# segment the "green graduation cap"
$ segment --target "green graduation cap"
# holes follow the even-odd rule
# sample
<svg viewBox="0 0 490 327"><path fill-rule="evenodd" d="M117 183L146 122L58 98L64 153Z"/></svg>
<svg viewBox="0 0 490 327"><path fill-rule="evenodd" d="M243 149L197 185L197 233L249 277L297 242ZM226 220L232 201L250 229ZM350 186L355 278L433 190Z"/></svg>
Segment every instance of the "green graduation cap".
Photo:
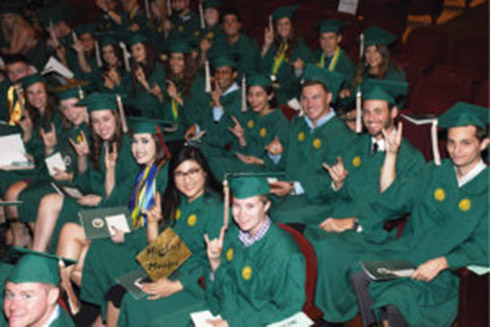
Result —
<svg viewBox="0 0 490 327"><path fill-rule="evenodd" d="M215 69L220 67L229 66L235 69L236 67L236 62L232 56L228 54L225 54L221 55L217 55L211 59L213 60L211 61L212 65Z"/></svg>
<svg viewBox="0 0 490 327"><path fill-rule="evenodd" d="M364 31L364 45L365 47L373 45L385 45L387 46L393 43L397 38L395 35L381 28L375 26L371 26ZM359 35L358 40L359 42Z"/></svg>
<svg viewBox="0 0 490 327"><path fill-rule="evenodd" d="M310 81L314 81L322 83L332 94L332 103L336 101L337 95L343 82L345 78L344 75L337 72L325 70L320 68L315 65L311 64L307 64L303 76L303 80L306 82Z"/></svg>
<svg viewBox="0 0 490 327"><path fill-rule="evenodd" d="M56 93L57 96L59 101L76 98L79 99L80 97L80 88L78 87L71 87L73 88L68 88L68 89L57 92Z"/></svg>
<svg viewBox="0 0 490 327"><path fill-rule="evenodd" d="M251 74L251 75L247 77L247 82L248 86L261 86L267 88L271 86L272 84L270 77L268 75L256 73L257 74Z"/></svg>
<svg viewBox="0 0 490 327"><path fill-rule="evenodd" d="M116 99L116 95L109 93L92 93L82 100L77 103L77 106L86 106L89 112L101 110L118 110Z"/></svg>
<svg viewBox="0 0 490 327"><path fill-rule="evenodd" d="M390 104L395 105L400 105L400 97L406 95L408 91L408 83L390 80L382 80L369 78L364 81L361 86L361 91L363 100L382 100L386 101Z"/></svg>
<svg viewBox="0 0 490 327"><path fill-rule="evenodd" d="M85 34L91 34L91 35L95 34L96 28L97 27L93 24L88 23L86 24L82 24L78 26L75 28L75 32L80 35Z"/></svg>
<svg viewBox="0 0 490 327"><path fill-rule="evenodd" d="M37 83L41 82L42 83L46 83L46 80L40 74L36 73L24 77L20 79L20 83L21 83L24 89L25 89L34 84Z"/></svg>
<svg viewBox="0 0 490 327"><path fill-rule="evenodd" d="M157 127L162 128L167 126L171 126L173 123L169 121L158 120L139 117L130 117L130 122L129 120L131 130L134 134L138 134L147 133L154 134L158 133Z"/></svg>
<svg viewBox="0 0 490 327"><path fill-rule="evenodd" d="M340 34L342 28L349 24L345 21L336 19L324 19L316 23L316 25L318 28L319 33L328 33L332 32L338 34Z"/></svg>
<svg viewBox="0 0 490 327"><path fill-rule="evenodd" d="M6 281L9 281L15 283L42 283L51 284L58 286L60 282L60 275L59 271L60 267L60 260L66 266L76 263L76 261L59 257L55 255L44 253L22 248L15 247L11 249L14 254L22 256L11 271Z"/></svg>
<svg viewBox="0 0 490 327"><path fill-rule="evenodd" d="M102 47L104 47L108 45L115 45L117 46L119 42L118 42L114 36L105 36L101 38L100 45Z"/></svg>
<svg viewBox="0 0 490 327"><path fill-rule="evenodd" d="M175 41L170 44L169 47L169 52L172 53L183 53L185 54L190 52L191 51L191 47L189 43L181 40L177 41Z"/></svg>
<svg viewBox="0 0 490 327"><path fill-rule="evenodd" d="M129 36L128 40L128 44L131 46L141 42L144 43L144 42L148 42L148 38L143 34L138 32L136 32Z"/></svg>
<svg viewBox="0 0 490 327"><path fill-rule="evenodd" d="M295 10L300 6L296 4L297 5L284 6L277 8L272 14L272 16L274 20L278 20L282 18L288 17L289 18L293 17Z"/></svg>
<svg viewBox="0 0 490 327"><path fill-rule="evenodd" d="M205 2L204 0L203 7L205 9L211 8L215 8L217 9L221 8L222 4L220 0L206 0Z"/></svg>
<svg viewBox="0 0 490 327"><path fill-rule="evenodd" d="M260 195L269 194L270 192L270 187L265 176L250 174L244 175L233 176L232 174L231 179L230 186L233 196L238 199L244 199Z"/></svg>
<svg viewBox="0 0 490 327"><path fill-rule="evenodd" d="M453 127L466 126L471 125L483 128L486 128L489 123L489 118L490 110L487 108L467 103L462 102L458 102L442 115L438 118L438 124L441 128L448 129Z"/></svg>

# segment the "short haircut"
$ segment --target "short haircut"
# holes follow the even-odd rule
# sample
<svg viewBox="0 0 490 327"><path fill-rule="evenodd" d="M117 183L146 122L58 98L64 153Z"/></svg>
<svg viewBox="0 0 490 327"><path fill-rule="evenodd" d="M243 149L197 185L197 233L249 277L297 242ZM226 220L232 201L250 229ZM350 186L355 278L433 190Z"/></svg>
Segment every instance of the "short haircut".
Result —
<svg viewBox="0 0 490 327"><path fill-rule="evenodd" d="M242 23L242 21L239 13L237 9L233 7L228 7L223 9L220 19L220 23L223 23L224 21L224 17L228 15L232 15L236 17L237 21L240 23Z"/></svg>
<svg viewBox="0 0 490 327"><path fill-rule="evenodd" d="M476 128L475 134L477 138L481 143L484 139L489 137L488 133L487 128L484 128L479 126L475 126Z"/></svg>
<svg viewBox="0 0 490 327"><path fill-rule="evenodd" d="M331 91L322 83L318 81L310 80L311 81L306 81L306 82L302 84L301 88L302 90L306 87L317 85L319 85L323 88L326 93L331 93Z"/></svg>
<svg viewBox="0 0 490 327"><path fill-rule="evenodd" d="M27 59L24 55L17 53L16 54L12 54L6 55L3 57L5 65L9 65L17 63L23 63L27 65L29 65L29 63Z"/></svg>

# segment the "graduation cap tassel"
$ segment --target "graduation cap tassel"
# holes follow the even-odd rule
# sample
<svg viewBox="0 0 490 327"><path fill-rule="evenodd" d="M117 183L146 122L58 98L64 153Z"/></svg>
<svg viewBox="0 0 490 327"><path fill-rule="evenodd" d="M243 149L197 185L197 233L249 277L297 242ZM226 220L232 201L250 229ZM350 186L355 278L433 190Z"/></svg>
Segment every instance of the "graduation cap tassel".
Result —
<svg viewBox="0 0 490 327"><path fill-rule="evenodd" d="M117 94L116 98L118 109L120 116L123 132L126 133L128 132L128 127L124 110L123 104L120 96L118 95Z"/></svg>
<svg viewBox="0 0 490 327"><path fill-rule="evenodd" d="M356 118L355 129L356 133L361 133L362 129L362 123L361 119L362 113L361 109L362 103L362 96L361 92L360 87L357 88L356 97Z"/></svg>
<svg viewBox="0 0 490 327"><path fill-rule="evenodd" d="M83 90L81 86L78 86L78 90L79 98L80 100L84 99L84 94Z"/></svg>
<svg viewBox="0 0 490 327"><path fill-rule="evenodd" d="M199 1L199 8L200 22L200 26L203 31L206 27L205 21L204 18L204 14L203 5L202 1Z"/></svg>
<svg viewBox="0 0 490 327"><path fill-rule="evenodd" d="M271 26L273 23L273 16L271 15L268 16L269 24L268 26Z"/></svg>
<svg viewBox="0 0 490 327"><path fill-rule="evenodd" d="M123 59L125 68L127 72L130 72L130 65L129 60L130 56L126 46L124 42L120 42L119 45L122 50L123 54Z"/></svg>
<svg viewBox="0 0 490 327"><path fill-rule="evenodd" d="M149 2L148 0L145 0L144 5L145 3L145 9L146 15L148 19L151 19L151 14Z"/></svg>
<svg viewBox="0 0 490 327"><path fill-rule="evenodd" d="M171 1L172 0L167 0L166 3L167 1L167 12L169 18L172 14Z"/></svg>
<svg viewBox="0 0 490 327"><path fill-rule="evenodd" d="M433 158L435 165L440 166L441 164L441 160L438 145L437 129L438 125L438 120L436 119L432 122L431 131L431 139L433 155Z"/></svg>
<svg viewBox="0 0 490 327"><path fill-rule="evenodd" d="M229 218L229 214L230 196L230 192L229 185L226 174L223 183L224 203L224 213L223 215L224 219L223 224L226 230L227 226L228 228Z"/></svg>
<svg viewBox="0 0 490 327"><path fill-rule="evenodd" d="M247 111L247 107L246 82L246 78L245 73L242 78L241 86L242 90L241 105L241 110L242 112L246 112Z"/></svg>
<svg viewBox="0 0 490 327"><path fill-rule="evenodd" d="M210 93L211 91L211 86L210 73L210 69L209 62L207 59L205 62L205 91L206 93Z"/></svg>
<svg viewBox="0 0 490 327"><path fill-rule="evenodd" d="M72 33L73 42L76 43L78 42L78 39L76 34L73 30Z"/></svg>
<svg viewBox="0 0 490 327"><path fill-rule="evenodd" d="M60 44L58 40L54 31L54 26L52 20L50 20L49 24L50 32L50 36L53 42L54 47L57 48L61 45Z"/></svg>
<svg viewBox="0 0 490 327"><path fill-rule="evenodd" d="M365 45L364 38L364 33L361 33L360 36L359 41L360 39L359 43L360 49L359 48L360 54L359 54L360 56L360 61L363 57L364 53L364 43Z"/></svg>
<svg viewBox="0 0 490 327"><path fill-rule="evenodd" d="M95 50L97 66L100 67L102 67L102 61L101 57L99 44L97 40L96 39L94 43L95 47Z"/></svg>

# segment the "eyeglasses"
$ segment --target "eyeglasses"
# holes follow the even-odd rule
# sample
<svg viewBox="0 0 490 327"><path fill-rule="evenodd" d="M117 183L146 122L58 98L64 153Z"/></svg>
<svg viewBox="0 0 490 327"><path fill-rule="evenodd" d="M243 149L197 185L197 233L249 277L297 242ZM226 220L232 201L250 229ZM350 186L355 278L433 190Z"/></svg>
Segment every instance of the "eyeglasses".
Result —
<svg viewBox="0 0 490 327"><path fill-rule="evenodd" d="M191 178L196 178L196 176L203 170L200 168L193 168L195 169L191 169L186 172L175 172L174 175L175 179L182 179L187 176Z"/></svg>

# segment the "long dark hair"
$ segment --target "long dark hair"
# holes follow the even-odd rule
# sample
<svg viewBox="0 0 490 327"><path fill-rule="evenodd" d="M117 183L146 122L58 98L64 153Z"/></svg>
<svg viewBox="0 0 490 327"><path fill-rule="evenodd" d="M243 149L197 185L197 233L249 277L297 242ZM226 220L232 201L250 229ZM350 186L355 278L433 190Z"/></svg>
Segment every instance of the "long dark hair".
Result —
<svg viewBox="0 0 490 327"><path fill-rule="evenodd" d="M57 105L56 97L52 93L48 91L47 84L44 82L39 82L42 83L45 91L47 95L47 101L45 111L42 116L38 109L36 108L27 101L25 107L28 113L34 127L38 127L39 126L43 128L49 128L54 116Z"/></svg>
<svg viewBox="0 0 490 327"><path fill-rule="evenodd" d="M272 96L271 100L268 100L269 105L270 109L274 109L277 108L277 101L273 86L264 87L266 86L261 86L262 88L265 92L268 97ZM247 92L251 86L256 86L254 85L249 85L247 88Z"/></svg>
<svg viewBox="0 0 490 327"><path fill-rule="evenodd" d="M139 65L142 68L146 78L149 79L152 74L157 63L157 54L153 47L147 42L142 42L145 49L145 56L146 56L144 64L132 61L131 65L132 85L132 93L134 94L136 91L136 86L139 83L134 72Z"/></svg>
<svg viewBox="0 0 490 327"><path fill-rule="evenodd" d="M91 142L90 147L91 159L94 169L100 170L99 159L101 155L104 141L97 135L93 129L92 125L91 123L89 127ZM115 143L118 151L122 150L121 149L122 141L123 137L122 124L118 111L111 110L111 113L115 116L116 122L116 128L115 133L111 140L109 140L109 151L111 151L114 143Z"/></svg>
<svg viewBox="0 0 490 327"><path fill-rule="evenodd" d="M294 17L290 17L289 19L291 24L292 30L292 36L287 40L281 40L276 31L274 38L274 49L277 51L281 45L282 41L284 41L288 43L288 48L286 51L286 58L289 59L297 43L300 38L299 31L299 27ZM277 30L276 23L277 25L277 19L274 23L274 29Z"/></svg>
<svg viewBox="0 0 490 327"><path fill-rule="evenodd" d="M114 53L118 60L117 67L118 69L121 68L123 61L123 52L121 48L116 44L108 44L105 46L103 46L101 50L105 47L107 46L111 46L114 52ZM109 71L111 67L109 67L108 63L106 63L103 59L102 61L102 68L103 72L105 72Z"/></svg>
<svg viewBox="0 0 490 327"><path fill-rule="evenodd" d="M165 192L162 211L164 218L162 222L165 225L174 220L176 210L177 210L180 204L180 192L176 187L174 174L178 166L185 161L190 160L196 161L205 174L205 193L209 193L210 189L210 185L211 173L207 162L204 156L200 150L191 146L185 146L170 160L169 171L169 182Z"/></svg>
<svg viewBox="0 0 490 327"><path fill-rule="evenodd" d="M184 60L185 66L183 74L183 78L179 78L177 75L173 74L170 68L170 57L167 64L168 79L172 81L176 85L177 89L181 90L183 95L186 97L190 95L190 93L194 79L198 69L196 61L191 53L185 53L184 56Z"/></svg>

